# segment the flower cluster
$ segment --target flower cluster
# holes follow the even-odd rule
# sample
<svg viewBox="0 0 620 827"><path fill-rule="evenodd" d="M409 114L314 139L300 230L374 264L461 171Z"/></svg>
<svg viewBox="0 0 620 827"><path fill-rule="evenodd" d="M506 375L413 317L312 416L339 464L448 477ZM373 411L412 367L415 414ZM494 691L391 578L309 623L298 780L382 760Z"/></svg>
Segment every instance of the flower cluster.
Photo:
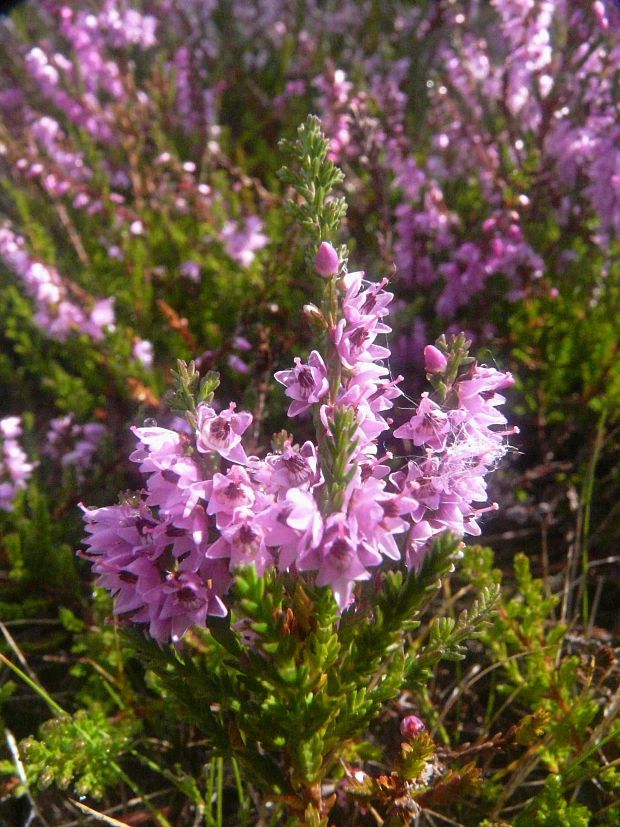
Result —
<svg viewBox="0 0 620 827"><path fill-rule="evenodd" d="M13 503L18 492L26 489L27 483L32 474L34 465L28 462L27 457L17 440L22 434L20 416L11 416L0 419L0 510L9 511L13 510Z"/></svg>
<svg viewBox="0 0 620 827"><path fill-rule="evenodd" d="M157 641L178 641L189 627L204 624L207 616L226 613L223 597L237 566L251 564L262 574L268 567L312 577L318 586L330 586L342 611L355 599L356 583L371 579L371 571L387 560L418 568L434 535L448 529L459 535L478 533L476 502L486 501L485 476L504 452L505 419L496 409L503 399L496 391L512 383L510 375L473 364L459 370L464 350L426 348L427 366L433 385L443 390L444 405L424 394L414 415L391 435L414 445L420 457L397 461L389 451L380 456L379 441L385 441L394 420L385 416L401 393L385 362L391 351L381 342L390 329L385 322L392 296L385 288L388 280L368 284L361 272L348 273L345 266L335 267L335 251L323 248L317 260L320 270L332 269L320 314L327 334L324 355L314 349L305 363L297 357L293 368L275 373L290 400L289 416L313 415L317 440L298 444L288 434L281 436L277 448L262 457L247 455L242 442L253 416L231 405L219 410L207 399L187 415L192 427L190 434L155 426L133 428L140 445L131 456L146 480L143 490L116 506L85 509L87 556L100 584L115 594L115 613L146 624ZM324 264L328 252L332 266Z"/></svg>
<svg viewBox="0 0 620 827"><path fill-rule="evenodd" d="M215 257L233 272L251 268L268 240L257 212L266 189L258 191L243 168L232 165L218 141L222 131L217 122L224 83L210 87L212 61L221 44L213 42L212 6L201 2L109 0L88 4L62 0L50 0L27 8L28 25L25 29L4 18L0 21L0 166L13 191L28 193L11 211L11 222L0 243L0 256L20 278L19 288L34 301L35 324L53 338L63 340L78 330L99 341L110 326L116 324L115 342L107 341L102 351L132 375L138 366L150 370L166 329L155 334L162 310L156 301L161 300L183 320L187 318L185 341L194 356L199 355L191 327L205 324L196 299L213 279ZM232 331L243 324L237 301L228 326L213 325L210 346L228 346ZM244 371L246 365L240 356L232 355L232 372ZM187 290L174 292L180 275L192 283ZM115 300L91 301L91 291ZM28 217L36 213L41 220L34 222ZM160 254L165 239L167 256Z"/></svg>
<svg viewBox="0 0 620 827"><path fill-rule="evenodd" d="M100 449L108 433L107 429L102 423L92 422L82 424L76 423L74 414L70 413L51 420L46 437L43 453L47 456L59 462L64 469L72 468L78 481L83 481L86 475L93 467L97 453Z"/></svg>
<svg viewBox="0 0 620 827"><path fill-rule="evenodd" d="M55 268L32 257L26 247L25 240L7 227L0 227L0 257L11 271L20 278L28 295L34 300L36 311L34 319L37 325L50 337L62 340L75 333L81 333L91 337L96 341L103 339L107 331L114 329L114 298L107 298L94 302L88 311L69 297L67 287Z"/></svg>
<svg viewBox="0 0 620 827"><path fill-rule="evenodd" d="M263 248L268 242L268 238L262 231L264 226L262 220L256 216L249 216L242 228L234 219L226 222L221 231L221 237L227 254L244 267L250 266L255 258L255 252Z"/></svg>
<svg viewBox="0 0 620 827"><path fill-rule="evenodd" d="M479 535L478 514L498 506L474 507L473 503L487 502L486 476L496 465L505 452L504 437L517 432L516 428L500 430L494 428L506 426L506 419L496 408L506 400L497 391L513 384L512 376L492 368L475 366L453 385L448 396L450 404L441 406L431 399L428 393L423 393L416 412L409 420L394 431L394 437L407 440L424 450L424 459L409 460L406 468L393 475L393 482L415 500L416 508L411 517L415 524L410 534L407 550L409 566L419 569L431 537L448 529L456 534ZM427 372L435 374L443 373L440 362L444 355L431 345L424 350Z"/></svg>

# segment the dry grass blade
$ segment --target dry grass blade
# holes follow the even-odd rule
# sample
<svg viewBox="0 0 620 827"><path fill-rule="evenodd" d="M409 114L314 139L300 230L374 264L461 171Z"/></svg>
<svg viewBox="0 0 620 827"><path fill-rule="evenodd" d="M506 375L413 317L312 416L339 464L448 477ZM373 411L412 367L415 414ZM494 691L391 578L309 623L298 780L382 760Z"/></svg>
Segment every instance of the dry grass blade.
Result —
<svg viewBox="0 0 620 827"><path fill-rule="evenodd" d="M24 670L34 682L38 684L38 678L31 669L24 655L4 623L0 622L0 629L2 632L8 645L14 653L20 664Z"/></svg>
<svg viewBox="0 0 620 827"><path fill-rule="evenodd" d="M49 822L44 818L31 794L25 769L20 756L18 746L14 736L9 729L5 729L5 736L8 747L12 757L15 768L31 808L31 814L26 824L29 824L34 818L38 818L43 827L50 827Z"/></svg>
<svg viewBox="0 0 620 827"><path fill-rule="evenodd" d="M99 812L76 800L69 798L70 803L77 808L86 815L87 815L93 818L98 822L103 824L110 825L110 827L127 827L127 822L122 822L112 817Z"/></svg>

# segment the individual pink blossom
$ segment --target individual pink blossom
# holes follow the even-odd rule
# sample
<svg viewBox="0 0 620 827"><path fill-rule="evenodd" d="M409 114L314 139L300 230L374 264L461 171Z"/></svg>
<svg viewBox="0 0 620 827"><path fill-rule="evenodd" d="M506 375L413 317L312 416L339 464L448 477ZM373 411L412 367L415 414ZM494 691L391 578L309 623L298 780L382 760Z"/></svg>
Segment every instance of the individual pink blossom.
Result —
<svg viewBox="0 0 620 827"><path fill-rule="evenodd" d="M170 640L174 643L179 642L187 630L193 626L201 627L205 625L207 615L222 617L227 615L226 606L215 590L208 585L211 579L191 572L180 571L168 574L164 582L160 584L156 583L154 587L156 597L160 597L161 601L157 613L151 612L149 624L149 633L154 639L162 642ZM154 605L153 596L148 591L145 595L150 606Z"/></svg>
<svg viewBox="0 0 620 827"><path fill-rule="evenodd" d="M401 439L410 439L416 447L424 445L436 449L440 449L445 445L447 434L451 431L451 426L447 412L443 411L440 406L430 399L428 393L424 392L416 413L406 424L393 431L394 436Z"/></svg>
<svg viewBox="0 0 620 827"><path fill-rule="evenodd" d="M270 470L268 477L269 487L277 492L302 487L311 487L320 483L321 479L318 463L318 459L315 446L310 441L306 441L301 447L287 445L281 453L268 455L266 463Z"/></svg>
<svg viewBox="0 0 620 827"><path fill-rule="evenodd" d="M154 356L154 350L152 342L145 339L137 338L134 342L132 348L132 355L141 365L147 369L149 369L153 366Z"/></svg>
<svg viewBox="0 0 620 827"><path fill-rule="evenodd" d="M242 374L247 374L249 371L249 366L238 354L232 353L227 356L227 362L230 368L235 371Z"/></svg>
<svg viewBox="0 0 620 827"><path fill-rule="evenodd" d="M241 465L233 465L226 474L216 473L213 477L212 489L207 508L207 513L216 515L218 527L223 527L229 524L235 509L250 507L255 503L256 493L246 470Z"/></svg>
<svg viewBox="0 0 620 827"><path fill-rule="evenodd" d="M216 452L225 459L243 464L247 464L247 457L241 443L241 437L252 422L252 415L247 412L236 413L236 403L230 403L229 408L222 411L218 414L213 408L205 404L198 405L197 414L197 440L196 445L199 452L203 453Z"/></svg>
<svg viewBox="0 0 620 827"><path fill-rule="evenodd" d="M265 531L266 542L269 547L278 547L278 570L288 571L291 567L300 565L306 556L316 549L321 540L323 532L323 520L316 500L312 494L299 488L290 488L282 499L262 511L259 520Z"/></svg>
<svg viewBox="0 0 620 827"><path fill-rule="evenodd" d="M265 540L265 530L256 518L256 514L249 508L241 506L234 509L229 524L221 529L221 535L207 550L206 554L211 559L222 557L228 559L231 571L238 566L253 564L259 574L263 574L266 568L276 562L272 552L267 546Z"/></svg>
<svg viewBox="0 0 620 827"><path fill-rule="evenodd" d="M354 523L341 513L334 513L326 519L321 545L300 559L298 563L299 570L317 569L316 581L318 586L330 585L333 591L335 599L340 609L344 610L351 602L353 585L357 581L370 579L370 574L361 558L363 552ZM381 560L379 556L373 561L375 565Z"/></svg>
<svg viewBox="0 0 620 827"><path fill-rule="evenodd" d="M286 395L293 400L288 409L288 416L293 417L310 410L311 406L321 401L326 395L329 389L326 366L319 352L314 350L309 355L308 364L303 364L298 356L294 358L295 368L276 372L273 377L286 387Z"/></svg>

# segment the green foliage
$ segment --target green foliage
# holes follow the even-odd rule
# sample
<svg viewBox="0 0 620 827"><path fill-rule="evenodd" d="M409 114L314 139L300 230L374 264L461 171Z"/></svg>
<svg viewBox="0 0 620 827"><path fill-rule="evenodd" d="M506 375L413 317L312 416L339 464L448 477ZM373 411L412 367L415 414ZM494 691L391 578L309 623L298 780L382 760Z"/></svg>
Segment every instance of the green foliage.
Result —
<svg viewBox="0 0 620 827"><path fill-rule="evenodd" d="M564 263L556 281L559 294L556 298L534 295L515 307L510 318L513 353L524 369L517 371L526 404L530 410L537 410L550 425L574 425L576 420L606 411L615 417L620 409L620 374L617 357L617 332L614 321L620 311L620 274L616 255L610 254L609 272L604 272L606 266L601 252L588 239L577 236L572 239L573 259L567 267ZM552 244L551 239L541 239L540 249Z"/></svg>
<svg viewBox="0 0 620 827"><path fill-rule="evenodd" d="M536 803L535 807L528 808L524 813L518 816L514 823L516 827L525 827L533 824L537 827L588 827L592 824L590 811L584 806L577 803L569 803L564 796L562 786L562 779L557 776L550 775L545 782L543 791L536 796Z"/></svg>
<svg viewBox="0 0 620 827"><path fill-rule="evenodd" d="M355 409L345 407L339 407L334 409L329 424L329 432L322 440L320 446L321 465L325 478L326 514L341 510L346 490L355 473L355 466L351 462L357 443L355 436L358 426Z"/></svg>
<svg viewBox="0 0 620 827"><path fill-rule="evenodd" d="M175 386L169 398L170 409L182 415L189 413L195 418L197 404L204 403L210 404L213 400L214 394L220 383L219 373L210 370L202 379L193 361L188 364L182 360L177 360L178 371L172 371L175 382Z"/></svg>
<svg viewBox="0 0 620 827"><path fill-rule="evenodd" d="M601 651L598 657L590 658L569 649L570 629L554 616L560 599L549 593L544 581L532 577L529 559L522 554L514 557L515 579L512 597L505 588L491 624L481 628L479 638L484 643L492 670L492 680L486 710L486 729L498 727L510 733L513 740L511 763L502 762L489 776L485 794L496 816L515 799L522 804L513 824L519 827L529 823L549 825L571 824L577 826L591 824L592 810L599 806L605 810L617 795L617 782L612 772L607 783L601 780L599 761L608 762L620 746L620 725L617 695L609 690L609 652ZM489 549L475 548L468 551L460 575L478 589L498 584L499 573L493 566L493 556ZM523 786L531 779L538 779L543 788L524 801ZM598 776L595 787L589 783Z"/></svg>
<svg viewBox="0 0 620 827"><path fill-rule="evenodd" d="M72 788L79 795L90 795L97 799L103 796L105 788L117 784L122 777L116 762L129 750L137 729L135 719L125 719L121 714L110 720L98 706L80 710L72 717L51 719L41 726L38 739L28 738L21 745L30 785L42 788L54 784L63 789Z"/></svg>
<svg viewBox="0 0 620 827"><path fill-rule="evenodd" d="M81 590L74 550L66 540L68 526L58 522L54 517L49 497L43 494L35 484L31 484L28 490L18 502L14 513L3 519L7 528L0 541L0 546L7 558L9 579L2 591L3 618L35 617L40 613L46 615L57 602L74 603Z"/></svg>
<svg viewBox="0 0 620 827"><path fill-rule="evenodd" d="M347 206L344 197L330 197L333 189L345 179L342 171L328 158L329 142L323 133L319 118L311 115L298 128L296 141L292 142L284 139L280 142L280 150L290 157L289 166L283 166L279 173L280 178L286 183L290 184L298 195L301 202L289 201L288 207L294 219L303 228L306 238L315 244L308 254L312 256L321 242L335 239L340 224L346 213ZM340 248L340 259L345 260L347 256L346 248Z"/></svg>

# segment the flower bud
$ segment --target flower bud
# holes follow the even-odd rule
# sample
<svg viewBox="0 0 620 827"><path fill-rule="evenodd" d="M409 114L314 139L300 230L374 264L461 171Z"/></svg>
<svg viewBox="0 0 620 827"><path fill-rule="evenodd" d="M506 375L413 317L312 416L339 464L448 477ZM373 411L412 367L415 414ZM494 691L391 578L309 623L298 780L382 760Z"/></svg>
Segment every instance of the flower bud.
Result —
<svg viewBox="0 0 620 827"><path fill-rule="evenodd" d="M338 273L340 263L338 255L334 247L328 242L322 242L315 258L315 266L317 271L323 278L328 278Z"/></svg>
<svg viewBox="0 0 620 827"><path fill-rule="evenodd" d="M443 373L447 367L447 360L444 354L439 349L432 345L427 345L424 350L424 356L425 370L429 373Z"/></svg>
<svg viewBox="0 0 620 827"><path fill-rule="evenodd" d="M327 325L324 317L320 309L315 304L305 304L303 307L303 312L310 324L320 330L326 329Z"/></svg>
<svg viewBox="0 0 620 827"><path fill-rule="evenodd" d="M418 736L422 732L426 730L426 727L423 721L418 717L414 715L409 715L402 719L400 726L400 731L402 736L410 740Z"/></svg>

